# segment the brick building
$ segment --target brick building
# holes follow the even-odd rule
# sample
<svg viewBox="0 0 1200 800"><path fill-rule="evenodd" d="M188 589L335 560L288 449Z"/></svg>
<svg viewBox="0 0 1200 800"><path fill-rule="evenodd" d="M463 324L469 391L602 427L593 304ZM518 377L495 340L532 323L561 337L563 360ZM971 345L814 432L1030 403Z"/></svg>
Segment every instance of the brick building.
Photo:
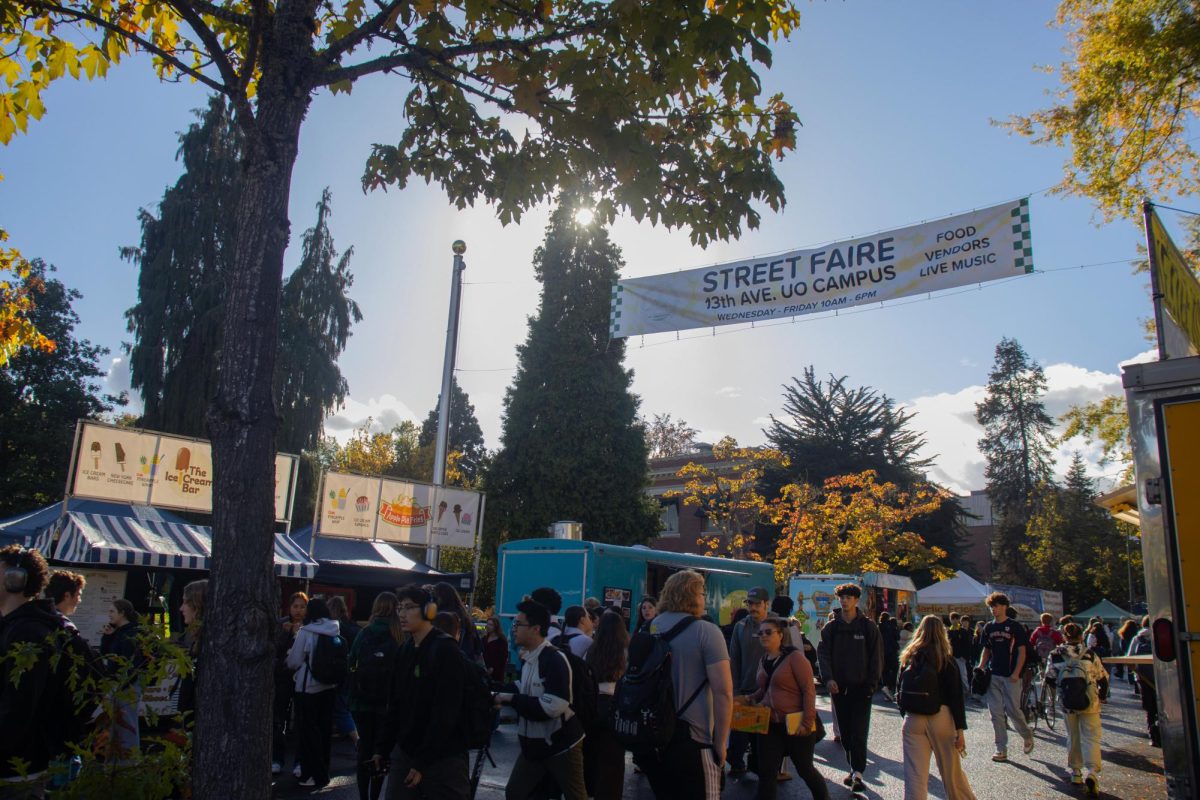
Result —
<svg viewBox="0 0 1200 800"><path fill-rule="evenodd" d="M697 443L694 452L680 455L649 460L650 485L646 493L660 502L662 525L660 535L648 545L654 549L679 553L707 554L706 548L697 541L713 531L708 519L695 505L686 505L680 497L665 497L669 492L683 490L684 480L676 476L678 471L690 462L712 465L716 463L711 444Z"/></svg>

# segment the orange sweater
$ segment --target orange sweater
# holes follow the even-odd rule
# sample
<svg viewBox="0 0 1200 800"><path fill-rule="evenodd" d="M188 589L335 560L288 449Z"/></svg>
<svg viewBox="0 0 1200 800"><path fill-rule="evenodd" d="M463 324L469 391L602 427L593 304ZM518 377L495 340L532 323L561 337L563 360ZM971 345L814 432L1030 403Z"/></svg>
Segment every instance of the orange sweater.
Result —
<svg viewBox="0 0 1200 800"><path fill-rule="evenodd" d="M767 673L761 661L757 673L758 690L753 696L754 700L771 709L773 722L783 722L788 713L804 712L802 730L811 730L815 724L815 692L814 677L811 665L801 650L792 650L785 655L775 668L768 683Z"/></svg>

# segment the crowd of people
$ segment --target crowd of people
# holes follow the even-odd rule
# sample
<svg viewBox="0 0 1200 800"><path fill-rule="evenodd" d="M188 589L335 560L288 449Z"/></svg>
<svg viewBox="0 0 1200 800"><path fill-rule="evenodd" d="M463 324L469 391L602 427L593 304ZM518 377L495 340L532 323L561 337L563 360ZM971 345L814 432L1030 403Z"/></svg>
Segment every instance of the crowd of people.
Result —
<svg viewBox="0 0 1200 800"><path fill-rule="evenodd" d="M1114 633L1097 619L1085 626L1044 614L1032 632L1016 619L1005 594L988 596L991 621L927 615L916 626L881 613L878 624L858 607L863 591L853 582L836 587L837 604L812 643L792 615L794 602L760 587L749 589L739 618L724 630L707 617L705 577L686 569L669 576L658 598L646 597L636 609L606 608L595 598L567 608L554 587L539 587L518 604L508 634L497 616L484 620L482 634L454 588L447 584L407 586L377 595L364 628L352 622L343 598L291 595L276 633L271 773L278 775L289 767L302 786L320 787L330 783L331 736L344 735L355 743L360 800L471 797L477 777L468 752L485 746L502 713L513 716L520 750L507 780L506 797L614 800L622 796L628 752L658 798L719 798L727 779L756 774L758 798L774 800L788 759L814 799L830 797L828 783L814 764L814 746L828 735L815 699L820 692L831 697L833 737L846 756L845 787L864 791L871 718L877 692L901 709L905 800L927 798L931 760L936 763L948 800L975 799L963 766L967 704L973 696L990 710L997 762L1007 762L1010 727L1028 755L1035 745L1022 698L1032 684L1055 686L1066 718L1068 778L1096 796L1100 779L1100 719L1111 677L1128 679L1147 709L1148 734L1157 742L1153 674L1143 667L1110 673L1102 659L1116 653L1149 653L1149 628L1129 622ZM72 779L81 766L71 747L88 724L104 726L108 758L119 764L140 752L138 706L142 691L138 613L126 599L113 601L101 641L93 649L69 621L85 593L82 576L50 569L37 551L10 546L0 550L0 644L7 655L17 646L56 640L55 647L77 659L42 659L18 673L8 657L0 670L0 730L4 752L24 761L19 773L10 758L0 762L0 796L38 797ZM173 688L182 720L194 714L207 581L196 581L183 590L181 647L192 662ZM111 677L106 715L82 714L63 689L68 661ZM8 720L48 720L32 737Z"/></svg>

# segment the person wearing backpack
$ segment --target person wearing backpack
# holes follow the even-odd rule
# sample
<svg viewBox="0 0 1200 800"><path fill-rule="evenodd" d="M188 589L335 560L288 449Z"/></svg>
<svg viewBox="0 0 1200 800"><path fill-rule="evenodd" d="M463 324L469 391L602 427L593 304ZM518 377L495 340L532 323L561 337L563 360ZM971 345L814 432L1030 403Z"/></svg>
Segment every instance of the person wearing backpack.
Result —
<svg viewBox="0 0 1200 800"><path fill-rule="evenodd" d="M465 800L469 795L469 768L464 693L467 680L466 661L456 640L433 625L439 610L431 587L412 585L397 590L400 627L409 638L400 648L395 659L386 711L377 735L373 763L378 772L390 763L387 800L422 800L427 797L442 800Z"/></svg>
<svg viewBox="0 0 1200 800"><path fill-rule="evenodd" d="M1033 653L1041 663L1045 664L1052 651L1066 642L1062 634L1052 626L1053 618L1050 613L1041 613L1040 618L1040 624L1031 634L1029 640Z"/></svg>
<svg viewBox="0 0 1200 800"><path fill-rule="evenodd" d="M1160 731L1155 678L1152 664L1133 667L1140 690L1140 696L1142 707L1146 715L1147 734L1153 747L1161 748L1161 735ZM1142 617L1141 626L1130 643L1129 655L1153 655L1153 638L1149 615Z"/></svg>
<svg viewBox="0 0 1200 800"><path fill-rule="evenodd" d="M815 706L815 687L811 665L801 650L791 645L786 639L788 623L774 615L763 620L756 631L763 644L764 654L760 662L756 678L758 689L750 698L752 702L761 704L772 711L768 732L757 736L758 763L763 777L758 783L757 800L775 800L778 795L778 781L769 778L780 773L785 755L791 758L798 774L805 783L815 800L829 800L827 782L813 764L814 747L824 735ZM788 721L792 715L800 715L796 730L789 730Z"/></svg>
<svg viewBox="0 0 1200 800"><path fill-rule="evenodd" d="M520 753L512 769L506 788L506 800L524 800L532 796L547 774L551 775L567 800L587 800L584 778L582 743L585 735L582 724L571 707L572 693L572 668L566 654L551 644L547 637L550 631L551 615L546 607L531 598L517 604L517 615L512 625L512 636L522 653L522 672L518 691L496 694L496 704L509 704L518 716L517 731L520 744Z"/></svg>
<svg viewBox="0 0 1200 800"><path fill-rule="evenodd" d="M580 659L584 658L593 641L592 637L594 626L584 606L570 606L564 612L563 616L564 628L562 634L553 638L553 644L563 650L568 650Z"/></svg>
<svg viewBox="0 0 1200 800"><path fill-rule="evenodd" d="M634 749L634 762L647 777L657 800L720 800L732 713L733 678L724 637L716 625L701 618L706 608L706 590L703 575L690 569L671 574L663 588L655 615L647 629L631 639L628 669L615 690L614 705L649 709L653 704L660 734L670 733L669 738L653 747ZM668 658L658 659L665 649Z"/></svg>
<svg viewBox="0 0 1200 800"><path fill-rule="evenodd" d="M1071 783L1085 785L1088 795L1098 797L1101 768L1101 691L1109 678L1100 657L1082 642L1082 630L1078 624L1071 623L1063 627L1066 643L1052 652L1045 679L1054 682L1064 712L1068 737L1068 766L1071 771Z"/></svg>
<svg viewBox="0 0 1200 800"><path fill-rule="evenodd" d="M329 768L334 707L337 687L348 671L348 647L341 637L338 622L332 617L324 598L314 598L308 602L303 626L299 629L287 657L287 666L293 670L298 724L297 760L300 770L300 786L324 787L330 782Z"/></svg>
<svg viewBox="0 0 1200 800"><path fill-rule="evenodd" d="M403 638L398 611L398 599L393 592L381 592L374 600L368 625L359 633L350 650L349 708L358 731L357 754L357 783L360 800L379 800L385 777L375 770L372 762L388 701L394 661Z"/></svg>
<svg viewBox="0 0 1200 800"><path fill-rule="evenodd" d="M748 614L733 626L729 644L730 666L734 680L735 695L749 695L756 691L758 665L764 651L757 632L760 624L767 616L771 597L766 588L756 587L748 590L745 604ZM733 730L730 736L728 754L730 769L730 777L738 777L748 772L748 766L755 766L756 753L750 749L754 735ZM748 765L747 760L748 750L750 756Z"/></svg>
<svg viewBox="0 0 1200 800"><path fill-rule="evenodd" d="M900 656L901 670L898 680L897 703L904 720L902 731L905 800L925 800L928 796L929 765L931 753L936 761L944 788L946 800L976 800L961 763L961 755L965 753L965 704L961 677L944 624L936 615L927 615L922 620L913 638Z"/></svg>
<svg viewBox="0 0 1200 800"><path fill-rule="evenodd" d="M611 716L616 686L626 671L630 638L623 615L614 611L605 611L597 627L594 640L585 657L586 662L597 682L598 693L597 710L598 723L585 732L584 748L585 770L585 783L593 800L620 800L623 793L625 766L625 748L606 722Z"/></svg>
<svg viewBox="0 0 1200 800"><path fill-rule="evenodd" d="M862 590L857 584L848 583L837 586L835 592L840 604L840 614L824 626L818 651L822 677L832 699L837 727L851 769L842 783L858 793L865 789L862 775L866 767L866 755L873 695L881 680L884 664L883 642L878 626L857 609Z"/></svg>

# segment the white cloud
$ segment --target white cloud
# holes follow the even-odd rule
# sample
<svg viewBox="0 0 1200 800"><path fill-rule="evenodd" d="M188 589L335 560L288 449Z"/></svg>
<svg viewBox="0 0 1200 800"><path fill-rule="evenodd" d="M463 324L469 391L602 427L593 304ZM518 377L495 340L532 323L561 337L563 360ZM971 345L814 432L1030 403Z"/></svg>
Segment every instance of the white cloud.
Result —
<svg viewBox="0 0 1200 800"><path fill-rule="evenodd" d="M973 384L958 391L918 397L904 404L914 415L911 427L924 433L927 445L921 454L935 458L929 477L960 493L983 488L985 461L977 446L984 430L975 420L975 406L985 396L985 386ZM1120 374L1082 368L1067 362L1045 366L1047 389L1044 399L1046 411L1057 421L1071 406L1096 401L1105 396L1122 393ZM1074 439L1055 448L1057 472L1063 474L1074 454L1079 451L1088 465L1090 474L1100 478L1100 488L1110 488L1116 468L1111 465L1100 467L1100 446ZM1064 428L1056 424L1054 432L1060 436ZM1143 353L1125 364L1145 359Z"/></svg>
<svg viewBox="0 0 1200 800"><path fill-rule="evenodd" d="M386 394L376 398L371 398L364 402L348 397L342 409L327 417L324 424L326 434L343 444L351 438L354 430L360 428L371 420L371 431L383 431L388 430L405 420L419 421L414 413L402 402L392 395Z"/></svg>
<svg viewBox="0 0 1200 800"><path fill-rule="evenodd" d="M729 398L731 399L740 397L742 393L740 388L735 386L724 386L716 391L715 393L718 397Z"/></svg>
<svg viewBox="0 0 1200 800"><path fill-rule="evenodd" d="M116 414L130 413L140 415L143 410L143 405L139 394L132 390L131 383L130 369L126 357L116 356L110 359L110 363L105 375L102 390L104 394L118 396L123 392L127 393L128 401L126 405L115 409Z"/></svg>

